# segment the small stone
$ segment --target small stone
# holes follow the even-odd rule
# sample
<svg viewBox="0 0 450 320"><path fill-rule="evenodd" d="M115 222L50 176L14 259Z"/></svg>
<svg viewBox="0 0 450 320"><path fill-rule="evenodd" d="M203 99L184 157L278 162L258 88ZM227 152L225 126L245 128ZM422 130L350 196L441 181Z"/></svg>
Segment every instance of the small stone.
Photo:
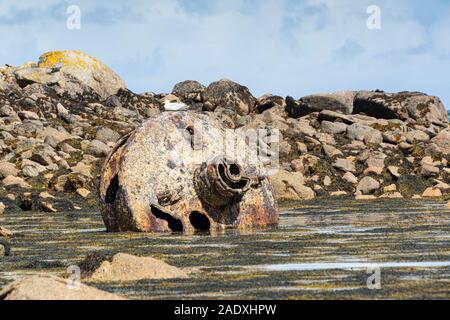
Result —
<svg viewBox="0 0 450 320"><path fill-rule="evenodd" d="M440 172L439 168L429 165L425 164L423 166L422 164L421 170L420 172L422 176L427 177L436 177L438 176Z"/></svg>
<svg viewBox="0 0 450 320"><path fill-rule="evenodd" d="M23 176L28 177L37 177L39 174L38 170L35 167L31 166L25 166L22 168L22 172Z"/></svg>
<svg viewBox="0 0 450 320"><path fill-rule="evenodd" d="M376 200L377 198L376 196L372 195L357 195L355 198L355 200Z"/></svg>
<svg viewBox="0 0 450 320"><path fill-rule="evenodd" d="M355 164L351 160L339 158L333 163L333 167L334 167L337 169L347 172L356 172Z"/></svg>
<svg viewBox="0 0 450 320"><path fill-rule="evenodd" d="M113 130L107 127L101 127L97 130L95 139L100 141L104 143L113 142L113 143L117 142L120 138L121 137L120 134Z"/></svg>
<svg viewBox="0 0 450 320"><path fill-rule="evenodd" d="M397 191L397 186L395 184L391 184L391 185L384 187L383 190L384 193L395 192Z"/></svg>
<svg viewBox="0 0 450 320"><path fill-rule="evenodd" d="M16 196L13 194L10 193L6 195L6 199L11 201L15 201L16 200Z"/></svg>
<svg viewBox="0 0 450 320"><path fill-rule="evenodd" d="M3 202L0 202L0 214L3 214L6 208L6 207Z"/></svg>
<svg viewBox="0 0 450 320"><path fill-rule="evenodd" d="M405 153L409 153L412 152L413 148L413 145L410 144L405 142L401 142L403 143L398 144L398 148L403 152Z"/></svg>
<svg viewBox="0 0 450 320"><path fill-rule="evenodd" d="M7 162L0 162L0 179L2 179L8 176L12 176L16 177L18 175L19 171L20 170L17 170L14 164Z"/></svg>
<svg viewBox="0 0 450 320"><path fill-rule="evenodd" d="M379 182L371 177L366 176L360 181L357 187L357 191L360 191L363 195L372 193L376 191L380 188L380 186Z"/></svg>
<svg viewBox="0 0 450 320"><path fill-rule="evenodd" d="M343 191L338 191L330 193L330 196L337 197L342 196L346 196L347 194L347 192Z"/></svg>
<svg viewBox="0 0 450 320"><path fill-rule="evenodd" d="M76 191L77 194L84 198L88 197L91 192L88 190L84 188L78 188Z"/></svg>
<svg viewBox="0 0 450 320"><path fill-rule="evenodd" d="M347 126L345 123L339 122L322 121L321 126L321 131L331 134L338 134L345 133L347 130Z"/></svg>
<svg viewBox="0 0 450 320"><path fill-rule="evenodd" d="M8 238L13 236L14 234L13 232L5 228L0 226L0 237L4 237Z"/></svg>
<svg viewBox="0 0 450 320"><path fill-rule="evenodd" d="M25 189L31 188L32 187L21 178L12 176L10 175L3 179L2 182L5 187L14 186L18 186Z"/></svg>
<svg viewBox="0 0 450 320"><path fill-rule="evenodd" d="M34 112L30 111L20 111L19 110L18 115L22 120L26 119L33 120L39 120L39 116Z"/></svg>
<svg viewBox="0 0 450 320"><path fill-rule="evenodd" d="M330 177L329 176L325 176L323 180L323 182L324 186L329 187L332 183L332 181Z"/></svg>
<svg viewBox="0 0 450 320"><path fill-rule="evenodd" d="M93 140L87 145L86 150L85 152L96 157L103 157L108 155L110 151L110 148L104 143L98 140Z"/></svg>
<svg viewBox="0 0 450 320"><path fill-rule="evenodd" d="M380 198L389 199L399 199L403 198L402 194L398 192L389 192L387 193L386 193L380 196Z"/></svg>
<svg viewBox="0 0 450 320"><path fill-rule="evenodd" d="M390 174L396 178L399 178L400 177L399 168L395 166L388 166L388 170Z"/></svg>
<svg viewBox="0 0 450 320"><path fill-rule="evenodd" d="M343 154L340 150L332 146L325 144L324 143L322 147L325 155L330 158L334 158L336 156L342 156Z"/></svg>
<svg viewBox="0 0 450 320"><path fill-rule="evenodd" d="M447 204L447 208L449 208L450 210L450 200Z"/></svg>
<svg viewBox="0 0 450 320"><path fill-rule="evenodd" d="M43 212L54 213L58 211L58 210L54 208L52 203L48 201L41 201L40 204L41 209Z"/></svg>
<svg viewBox="0 0 450 320"><path fill-rule="evenodd" d="M431 187L429 188L427 188L422 195L422 197L427 198L431 198L442 197L442 193L439 189Z"/></svg>
<svg viewBox="0 0 450 320"><path fill-rule="evenodd" d="M343 176L343 179L349 183L356 185L358 183L358 179L354 174L350 172L346 172Z"/></svg>
<svg viewBox="0 0 450 320"><path fill-rule="evenodd" d="M306 144L299 142L296 143L297 150L300 154L304 154L308 152L308 148L307 148Z"/></svg>

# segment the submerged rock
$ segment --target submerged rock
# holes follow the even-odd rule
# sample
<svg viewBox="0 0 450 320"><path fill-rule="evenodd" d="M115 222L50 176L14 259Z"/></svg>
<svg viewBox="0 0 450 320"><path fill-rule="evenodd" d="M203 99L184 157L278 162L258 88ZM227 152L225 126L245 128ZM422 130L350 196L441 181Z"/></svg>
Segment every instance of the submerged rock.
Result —
<svg viewBox="0 0 450 320"><path fill-rule="evenodd" d="M87 257L85 261L80 264L80 268L85 276L85 280L89 282L109 282L136 281L146 279L161 279L184 278L188 277L187 273L180 269L172 266L160 260L149 257L138 257L133 255L122 253L118 253L111 257L101 256L95 254Z"/></svg>
<svg viewBox="0 0 450 320"><path fill-rule="evenodd" d="M103 167L100 185L100 199L102 216L108 231L128 231L157 232L174 231L192 232L196 230L222 230L226 228L236 228L243 229L255 227L264 227L277 224L278 216L277 207L270 182L267 178L260 163L248 163L242 151L237 155L222 153L225 131L217 121L207 115L188 112L164 113L149 119L133 132L120 140Z"/></svg>
<svg viewBox="0 0 450 320"><path fill-rule="evenodd" d="M13 282L4 287L0 292L0 300L124 300L124 298L86 285L81 283L72 288L68 284L68 280L53 276L43 275L35 275L19 280Z"/></svg>

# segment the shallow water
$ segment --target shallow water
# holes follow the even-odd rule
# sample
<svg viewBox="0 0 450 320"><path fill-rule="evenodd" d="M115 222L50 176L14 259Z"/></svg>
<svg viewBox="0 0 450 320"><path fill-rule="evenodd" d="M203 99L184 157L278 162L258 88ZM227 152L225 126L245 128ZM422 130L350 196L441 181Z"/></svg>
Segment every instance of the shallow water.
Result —
<svg viewBox="0 0 450 320"><path fill-rule="evenodd" d="M16 232L17 236L12 242L13 256L0 258L0 286L19 277L36 272L48 272L63 275L67 267L80 261L89 253L95 251L127 252L139 255L148 255L166 260L170 264L187 269L192 274L189 279L177 280L149 280L129 283L95 284L99 288L135 299L238 299L243 298L256 299L389 298L450 298L450 211L443 202L403 200L390 200L370 202L359 202L342 200L318 200L305 204L297 209L286 210L280 215L280 227L243 234L232 231L219 235L199 234L187 236L175 234L110 234L105 232L100 214L91 212L74 212L53 214L25 213L0 216L0 225ZM368 289L367 279L375 273L377 267L380 272L381 290Z"/></svg>

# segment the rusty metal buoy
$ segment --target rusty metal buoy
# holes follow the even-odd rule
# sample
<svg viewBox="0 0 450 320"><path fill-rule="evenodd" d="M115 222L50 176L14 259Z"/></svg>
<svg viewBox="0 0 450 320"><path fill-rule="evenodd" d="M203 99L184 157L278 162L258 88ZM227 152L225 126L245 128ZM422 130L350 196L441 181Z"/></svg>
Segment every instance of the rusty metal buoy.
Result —
<svg viewBox="0 0 450 320"><path fill-rule="evenodd" d="M107 158L102 171L100 185L101 212L108 231L165 232L172 231L190 233L200 230L220 231L228 228L247 229L271 226L278 224L278 209L269 180L261 174L262 166L258 163L249 164L236 157L231 157L222 153L225 134L225 130L217 121L207 114L190 112L165 112L148 119L134 131L120 140Z"/></svg>

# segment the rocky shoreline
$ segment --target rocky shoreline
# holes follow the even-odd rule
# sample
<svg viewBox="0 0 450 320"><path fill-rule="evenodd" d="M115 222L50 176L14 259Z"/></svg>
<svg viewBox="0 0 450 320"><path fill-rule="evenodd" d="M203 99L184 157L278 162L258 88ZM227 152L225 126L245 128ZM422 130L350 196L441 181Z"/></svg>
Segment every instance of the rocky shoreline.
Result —
<svg viewBox="0 0 450 320"><path fill-rule="evenodd" d="M166 101L183 104L192 112L204 112L230 129L244 128L279 129L283 138L280 144L280 171L271 178L278 201L300 201L317 197L346 196L362 200L378 198L415 198L446 197L450 191L449 176L450 131L447 112L439 98L416 92L387 93L382 91L351 91L312 95L296 99L268 94L258 98L254 97L247 87L228 80L215 81L206 87L195 81L186 81L176 85L170 94L134 93L126 88L125 82L109 68L96 59L75 50L43 54L37 63L28 63L18 67L6 65L0 68L0 214L34 210L50 212L90 208L96 208L99 176L104 159L119 139L131 131L145 119L162 112Z"/></svg>

